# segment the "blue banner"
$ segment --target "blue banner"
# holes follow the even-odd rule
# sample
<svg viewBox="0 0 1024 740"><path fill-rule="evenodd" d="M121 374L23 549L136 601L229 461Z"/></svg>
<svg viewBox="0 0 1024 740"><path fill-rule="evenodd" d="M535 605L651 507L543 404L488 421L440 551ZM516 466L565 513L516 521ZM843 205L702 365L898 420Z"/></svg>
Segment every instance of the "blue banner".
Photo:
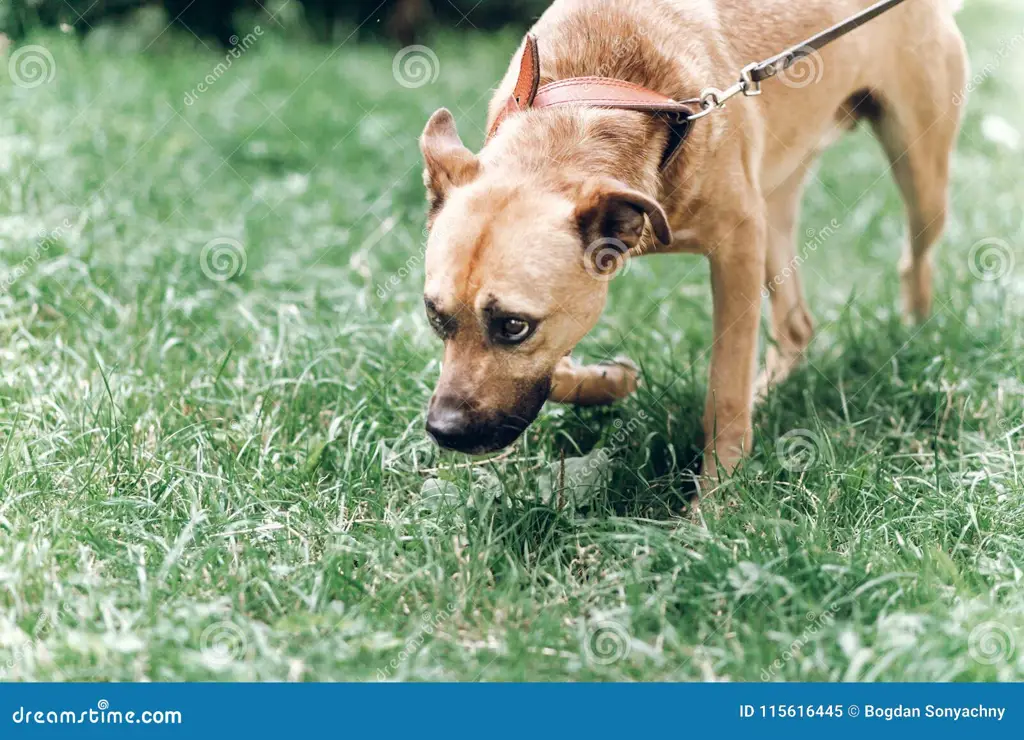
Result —
<svg viewBox="0 0 1024 740"><path fill-rule="evenodd" d="M465 737L627 738L663 732L670 738L702 733L744 733L756 737L858 738L905 737L906 733L927 732L930 738L957 737L981 732L986 737L1021 737L1024 727L1024 688L1018 684L629 684L465 684L461 685L331 684L11 684L0 687L0 737L119 736L287 738L302 730L326 731L330 736L399 737L440 734Z"/></svg>

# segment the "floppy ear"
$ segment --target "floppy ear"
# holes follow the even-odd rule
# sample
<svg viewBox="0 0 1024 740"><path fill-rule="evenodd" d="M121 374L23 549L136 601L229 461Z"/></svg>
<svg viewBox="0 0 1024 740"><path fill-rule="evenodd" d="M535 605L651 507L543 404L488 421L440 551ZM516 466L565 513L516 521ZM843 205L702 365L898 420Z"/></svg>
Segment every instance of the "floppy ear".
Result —
<svg viewBox="0 0 1024 740"><path fill-rule="evenodd" d="M585 244L590 244L600 239L613 239L621 241L630 249L636 247L642 236L645 225L644 215L650 220L654 234L663 245L668 246L672 241L672 235L665 212L655 200L640 192L629 188L621 182L602 179L583 186L576 208L576 217Z"/></svg>
<svg viewBox="0 0 1024 740"><path fill-rule="evenodd" d="M472 181L478 175L480 166L477 157L464 146L458 134L454 119L447 109L442 108L433 114L427 124L420 141L421 150L425 161L424 182L427 188L427 194L431 217L440 209L449 190Z"/></svg>

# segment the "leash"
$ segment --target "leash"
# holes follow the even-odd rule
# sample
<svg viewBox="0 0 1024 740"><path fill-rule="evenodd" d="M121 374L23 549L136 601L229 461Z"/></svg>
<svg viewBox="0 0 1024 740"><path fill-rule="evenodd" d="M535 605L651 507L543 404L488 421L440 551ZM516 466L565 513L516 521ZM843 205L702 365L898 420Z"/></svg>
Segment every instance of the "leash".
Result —
<svg viewBox="0 0 1024 740"><path fill-rule="evenodd" d="M679 101L627 81L601 77L584 77L561 80L540 87L540 63L537 37L531 33L526 36L517 83L505 106L496 117L486 138L489 142L507 117L519 111L571 105L645 112L662 119L668 124L670 135L660 166L663 171L674 162L694 122L722 108L728 100L738 95L752 97L760 95L762 82L785 71L798 61L814 53L907 0L883 0L863 11L768 59L750 64L741 70L739 82L724 90L712 87L703 89L699 98ZM694 112L693 105L700 107Z"/></svg>

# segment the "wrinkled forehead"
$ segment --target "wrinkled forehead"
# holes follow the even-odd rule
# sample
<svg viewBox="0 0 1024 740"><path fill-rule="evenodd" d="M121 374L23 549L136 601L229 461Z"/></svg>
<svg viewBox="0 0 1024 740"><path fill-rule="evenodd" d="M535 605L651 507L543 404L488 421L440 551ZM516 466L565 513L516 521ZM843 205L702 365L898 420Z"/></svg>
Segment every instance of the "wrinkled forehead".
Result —
<svg viewBox="0 0 1024 740"><path fill-rule="evenodd" d="M533 310L541 310L554 296L558 276L578 263L579 239L570 202L558 194L533 192L525 187L494 187L481 183L454 190L437 218L428 240L425 264L426 280L425 295L436 302L452 302L479 310L489 303L513 303L523 307L534 303Z"/></svg>

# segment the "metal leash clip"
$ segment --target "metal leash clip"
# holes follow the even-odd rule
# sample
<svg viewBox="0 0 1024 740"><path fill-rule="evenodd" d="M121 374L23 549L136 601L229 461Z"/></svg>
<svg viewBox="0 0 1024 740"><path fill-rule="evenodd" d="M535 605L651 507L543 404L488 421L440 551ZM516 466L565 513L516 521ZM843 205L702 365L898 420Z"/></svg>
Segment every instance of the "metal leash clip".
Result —
<svg viewBox="0 0 1024 740"><path fill-rule="evenodd" d="M742 69L740 75L740 80L732 86L724 90L712 87L706 88L701 92L699 102L702 110L690 116L691 121L700 119L723 107L728 100L740 94L749 97L759 96L762 92L760 82L754 79L752 75L753 70L758 67L758 63L752 63Z"/></svg>

